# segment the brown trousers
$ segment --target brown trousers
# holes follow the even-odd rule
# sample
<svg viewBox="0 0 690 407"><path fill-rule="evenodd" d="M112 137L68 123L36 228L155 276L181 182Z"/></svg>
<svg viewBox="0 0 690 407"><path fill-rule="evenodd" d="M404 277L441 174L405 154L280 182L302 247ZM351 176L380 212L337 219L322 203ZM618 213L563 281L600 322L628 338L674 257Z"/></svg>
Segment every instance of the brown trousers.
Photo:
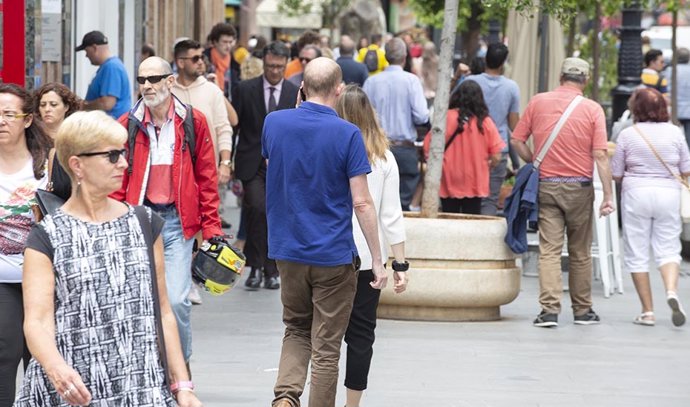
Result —
<svg viewBox="0 0 690 407"><path fill-rule="evenodd" d="M274 406L280 399L286 399L295 407L300 406L300 398L304 389L309 365L311 361L311 378L310 382L309 407L334 407L338 380L339 362L342 340L347 328L356 291L358 272L353 264L331 267L315 266L279 260L277 264L281 279L281 298L283 305L283 321L286 326L279 365L278 377L274 389Z"/></svg>
<svg viewBox="0 0 690 407"><path fill-rule="evenodd" d="M561 311L561 297L563 289L562 281L561 256L566 230L568 238L569 270L569 289L574 314L579 316L588 312L592 305L591 289L592 285L592 262L591 253L593 222L593 209L594 191L592 186L582 186L578 183L555 183L541 182L539 186L539 213L538 217L540 241L539 271L540 293L539 301L544 311L557 314Z"/></svg>

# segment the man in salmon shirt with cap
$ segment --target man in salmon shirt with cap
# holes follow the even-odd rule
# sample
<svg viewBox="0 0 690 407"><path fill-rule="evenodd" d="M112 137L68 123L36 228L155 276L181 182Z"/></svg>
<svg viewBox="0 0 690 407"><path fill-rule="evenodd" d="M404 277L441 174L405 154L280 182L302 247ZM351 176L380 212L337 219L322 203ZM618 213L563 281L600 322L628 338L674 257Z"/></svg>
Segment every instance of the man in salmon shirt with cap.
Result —
<svg viewBox="0 0 690 407"><path fill-rule="evenodd" d="M569 268L569 287L575 324L582 325L598 324L601 320L592 308L591 286L592 278L592 259L591 255L594 190L592 183L594 165L596 165L603 187L604 198L600 210L600 216L610 215L615 209L612 196L611 175L608 162L606 123L602 107L594 101L584 98L574 109L565 122L540 166L538 202L540 303L542 310L533 323L536 327L556 327L561 309L562 279L561 256L566 230L568 238ZM536 156L525 142L532 135L536 154L540 151L566 109L577 96L582 96L589 76L589 64L580 58L566 58L562 64L560 80L560 86L553 91L539 94L532 98L512 135L511 144L523 160L531 163Z"/></svg>

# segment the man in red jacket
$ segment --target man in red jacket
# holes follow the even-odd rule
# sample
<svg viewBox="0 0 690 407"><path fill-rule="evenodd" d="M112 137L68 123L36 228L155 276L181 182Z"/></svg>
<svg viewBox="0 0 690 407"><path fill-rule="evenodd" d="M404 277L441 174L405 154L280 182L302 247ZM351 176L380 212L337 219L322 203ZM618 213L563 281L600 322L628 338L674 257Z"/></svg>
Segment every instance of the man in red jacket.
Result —
<svg viewBox="0 0 690 407"><path fill-rule="evenodd" d="M126 128L132 119L138 128L133 151L129 151L131 165L125 173L122 188L113 194L113 198L135 205L145 205L151 208L166 220L162 233L165 253L166 284L170 303L176 317L184 357L187 362L192 354L190 317L192 305L187 298L192 283L190 274L194 236L200 229L205 240L223 235L218 210L219 202L217 174L213 145L204 115L195 109L191 109L195 139L194 152L190 151L190 144L185 139L184 124L188 111L186 106L170 93L174 80L171 67L168 62L158 57L149 57L140 64L137 79L142 97L129 112L121 116L119 120Z"/></svg>

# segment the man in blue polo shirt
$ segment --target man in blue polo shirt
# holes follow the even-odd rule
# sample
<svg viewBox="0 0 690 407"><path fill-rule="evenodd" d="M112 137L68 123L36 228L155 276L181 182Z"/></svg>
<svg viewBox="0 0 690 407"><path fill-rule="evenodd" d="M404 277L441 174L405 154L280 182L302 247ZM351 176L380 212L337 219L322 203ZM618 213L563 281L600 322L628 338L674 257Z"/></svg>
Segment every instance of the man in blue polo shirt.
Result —
<svg viewBox="0 0 690 407"><path fill-rule="evenodd" d="M83 106L84 110L102 110L116 119L129 110L132 104L130 85L124 65L118 57L112 55L109 49L107 37L101 31L92 31L84 35L82 42L75 50L76 52L84 50L91 64L99 67L95 76L89 85Z"/></svg>
<svg viewBox="0 0 690 407"><path fill-rule="evenodd" d="M275 111L266 116L262 138L263 157L268 160L266 182L269 257L276 260L282 283L283 322L286 326L273 402L273 407L298 407L305 384L310 360L312 365L309 407L334 407L341 342L347 327L357 284L358 256L352 233L352 214L353 208L374 258L372 262L375 279L371 284L374 289L384 288L387 279L380 253L375 208L368 189L366 174L371 171L361 133L357 127L339 118L333 107L343 87L341 69L334 61L326 58L317 58L305 66L303 88L306 99L298 108Z"/></svg>

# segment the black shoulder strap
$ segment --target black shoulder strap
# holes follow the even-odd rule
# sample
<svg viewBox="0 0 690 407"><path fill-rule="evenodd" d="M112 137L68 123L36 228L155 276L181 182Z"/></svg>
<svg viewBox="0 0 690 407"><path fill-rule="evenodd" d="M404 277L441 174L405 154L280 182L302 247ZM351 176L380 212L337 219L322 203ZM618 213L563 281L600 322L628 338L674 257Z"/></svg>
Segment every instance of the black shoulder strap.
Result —
<svg viewBox="0 0 690 407"><path fill-rule="evenodd" d="M459 133L458 128L459 130L459 125L451 137L446 143L444 148L444 152L446 151L457 136Z"/></svg>
<svg viewBox="0 0 690 407"><path fill-rule="evenodd" d="M127 127L128 131L128 152L127 156L128 162L128 174L130 175L132 174L134 151L136 137L138 130L138 121L131 113L128 117L128 123Z"/></svg>
<svg viewBox="0 0 690 407"><path fill-rule="evenodd" d="M656 84L655 87L657 90L661 91L662 87L662 85L664 78L661 73L658 74L658 79Z"/></svg>
<svg viewBox="0 0 690 407"><path fill-rule="evenodd" d="M162 319L157 276L156 272L155 259L153 249L154 244L152 226L151 220L145 206L135 206L134 211L140 224L148 251L151 276L151 280L152 296L154 304L154 314L156 322L157 338L161 362L164 372L164 384L169 387L169 372Z"/></svg>
<svg viewBox="0 0 690 407"><path fill-rule="evenodd" d="M192 106L190 105L185 105L186 110L186 114L185 119L183 125L184 132L185 142L189 147L192 160L192 164L195 165L196 161L196 137L194 129L194 120Z"/></svg>

